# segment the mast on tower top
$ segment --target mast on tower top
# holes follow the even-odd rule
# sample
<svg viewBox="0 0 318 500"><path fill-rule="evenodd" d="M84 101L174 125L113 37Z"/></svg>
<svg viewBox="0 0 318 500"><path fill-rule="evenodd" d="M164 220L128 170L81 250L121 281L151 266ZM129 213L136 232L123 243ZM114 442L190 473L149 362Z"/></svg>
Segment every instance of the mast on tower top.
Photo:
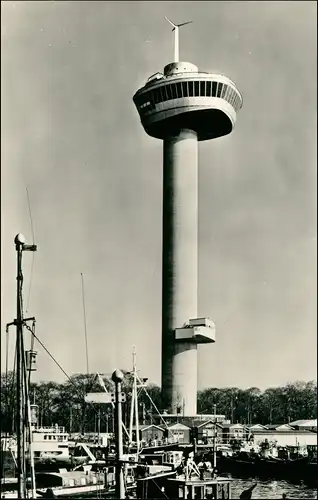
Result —
<svg viewBox="0 0 318 500"><path fill-rule="evenodd" d="M178 24L175 24L165 16L165 18L173 27L172 31L174 31L174 62L179 62L179 28L182 26L192 23L192 21L188 21L177 25Z"/></svg>

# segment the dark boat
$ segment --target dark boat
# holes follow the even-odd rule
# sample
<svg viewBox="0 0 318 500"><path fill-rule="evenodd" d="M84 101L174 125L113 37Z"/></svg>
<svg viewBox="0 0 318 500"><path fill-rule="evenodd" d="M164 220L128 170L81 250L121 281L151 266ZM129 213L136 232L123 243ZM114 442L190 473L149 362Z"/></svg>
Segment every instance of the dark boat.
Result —
<svg viewBox="0 0 318 500"><path fill-rule="evenodd" d="M240 453L230 457L221 457L218 462L218 467L221 472L229 472L236 476L238 475L242 477L258 477L284 479L305 480L316 476L316 472L317 464L314 465L310 463L308 457L303 457L292 459L285 459L268 457L266 458L255 455L251 455L247 453Z"/></svg>

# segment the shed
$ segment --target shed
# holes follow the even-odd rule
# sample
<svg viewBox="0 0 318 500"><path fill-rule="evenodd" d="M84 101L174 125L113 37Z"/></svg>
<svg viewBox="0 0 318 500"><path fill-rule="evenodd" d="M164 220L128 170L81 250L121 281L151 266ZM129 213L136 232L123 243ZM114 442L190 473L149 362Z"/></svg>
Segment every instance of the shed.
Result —
<svg viewBox="0 0 318 500"><path fill-rule="evenodd" d="M317 419L311 419L307 420L301 419L302 420L298 420L291 422L289 422L289 425L293 427L295 426L299 426L300 428L301 426L308 427L317 427Z"/></svg>
<svg viewBox="0 0 318 500"><path fill-rule="evenodd" d="M164 435L164 429L154 424L149 424L147 425L140 425L139 428L139 440L142 441L142 440L147 442L148 443L154 441L163 441ZM133 440L136 441L136 427L133 427Z"/></svg>
<svg viewBox="0 0 318 500"><path fill-rule="evenodd" d="M211 420L204 421L200 420L194 420L192 423L192 431L191 435L192 439L196 438L198 444L212 444L213 442L214 434L216 434L216 438L217 442L222 442L222 437L223 429L221 424L215 423Z"/></svg>
<svg viewBox="0 0 318 500"><path fill-rule="evenodd" d="M283 425L278 425L275 430L278 431L286 431L293 430L293 427L289 424L281 424Z"/></svg>
<svg viewBox="0 0 318 500"><path fill-rule="evenodd" d="M246 427L250 430L248 431L259 430L266 430L267 428L267 427L261 424L247 424Z"/></svg>
<svg viewBox="0 0 318 500"><path fill-rule="evenodd" d="M288 424L291 426L295 429L302 430L310 430L317 431L317 419L312 419L308 420L299 420L291 422Z"/></svg>
<svg viewBox="0 0 318 500"><path fill-rule="evenodd" d="M234 439L235 440L246 440L249 434L249 430L248 427L242 424L237 423L235 424L222 424L222 434L223 442L229 442Z"/></svg>
<svg viewBox="0 0 318 500"><path fill-rule="evenodd" d="M176 423L169 426L168 427L165 435L168 439L169 444L170 443L174 442L183 443L190 443L190 439L191 429L188 425L185 425L181 423Z"/></svg>
<svg viewBox="0 0 318 500"><path fill-rule="evenodd" d="M304 430L284 429L277 430L272 428L272 430L268 429L269 430L254 430L253 433L254 443L258 444L262 442L266 439L270 442L276 442L277 446L306 446L310 445L312 446L317 445L317 434L313 432Z"/></svg>

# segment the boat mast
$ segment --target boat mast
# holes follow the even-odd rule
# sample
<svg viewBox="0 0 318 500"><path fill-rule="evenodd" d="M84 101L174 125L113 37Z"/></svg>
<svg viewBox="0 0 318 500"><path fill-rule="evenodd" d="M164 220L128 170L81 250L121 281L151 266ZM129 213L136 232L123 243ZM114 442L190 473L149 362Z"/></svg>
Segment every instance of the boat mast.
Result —
<svg viewBox="0 0 318 500"><path fill-rule="evenodd" d="M15 239L17 255L17 308L16 331L17 373L16 371L17 382L16 386L17 394L17 458L18 480L18 498L26 498L26 486L24 449L23 416L23 381L22 372L22 351L23 319L22 294L23 275L22 272L22 252L24 242L21 234L18 234Z"/></svg>
<svg viewBox="0 0 318 500"><path fill-rule="evenodd" d="M31 478L32 498L36 498L36 492L35 469L34 461L33 440L33 435L31 409L30 397L31 381L31 372L36 370L35 366L37 353L34 349L35 323L35 318L33 318L32 330L26 324L26 327L30 330L31 334L31 348L29 351L25 351L24 362L25 383L26 391L26 419L28 424L29 442L29 450L31 473ZM35 388L33 394L34 405L35 403ZM28 377L26 376L28 371Z"/></svg>
<svg viewBox="0 0 318 500"><path fill-rule="evenodd" d="M213 465L214 471L216 468L216 435L217 431L216 422L216 404L214 404L213 407L214 412L214 417L213 422L214 420L213 440Z"/></svg>
<svg viewBox="0 0 318 500"><path fill-rule="evenodd" d="M133 437L133 427L134 411L135 405L134 401L135 397L135 376L134 371L135 361L134 356L135 354L133 350L133 384L131 397L130 406L130 414L129 433L129 443L130 447L132 445Z"/></svg>
<svg viewBox="0 0 318 500"><path fill-rule="evenodd" d="M140 447L139 432L139 422L138 407L138 403L137 388L138 390L137 381L136 355L135 348L133 348L133 382L130 412L129 438L130 446L132 442L133 429L134 415L135 413L135 423L136 437L137 453L138 455Z"/></svg>
<svg viewBox="0 0 318 500"><path fill-rule="evenodd" d="M137 455L138 455L140 449L139 436L139 424L138 405L137 384L137 378L136 357L136 353L134 350L133 356L133 360L134 368L133 366L134 372L134 387L135 397L134 401L135 405L135 413L136 431L136 435Z"/></svg>
<svg viewBox="0 0 318 500"><path fill-rule="evenodd" d="M16 341L17 363L17 371L16 375L17 383L16 385L17 389L17 458L18 480L18 497L23 499L26 498L26 479L25 456L25 446L24 397L25 393L24 380L25 369L24 362L23 337L23 326L25 321L23 317L23 311L22 288L23 284L22 261L22 251L36 251L36 245L25 245L25 238L20 232L14 239L17 253L17 316L15 321L16 327Z"/></svg>
<svg viewBox="0 0 318 500"><path fill-rule="evenodd" d="M116 452L116 466L115 470L116 482L116 498L121 499L125 499L124 469L123 454L122 416L122 403L125 399L121 392L121 384L124 377L123 373L119 370L115 370L112 375L112 379L115 384L115 430Z"/></svg>

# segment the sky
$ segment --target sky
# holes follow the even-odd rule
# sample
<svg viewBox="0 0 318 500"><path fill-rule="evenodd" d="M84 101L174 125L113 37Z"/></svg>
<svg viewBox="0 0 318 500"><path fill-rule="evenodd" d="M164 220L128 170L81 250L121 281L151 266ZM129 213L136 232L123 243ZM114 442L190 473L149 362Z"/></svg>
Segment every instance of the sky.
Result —
<svg viewBox="0 0 318 500"><path fill-rule="evenodd" d="M83 272L88 343L89 371L110 374L116 367L130 369L135 345L139 374L160 385L161 343L161 277L162 141L146 136L131 98L149 77L173 60L173 35L164 15L176 22L194 21L180 31L180 59L196 64L202 71L224 74L234 81L243 96L243 106L238 115L235 130L228 136L199 144L199 273L198 316L210 317L216 324L216 343L199 347L198 387L272 387L298 380L317 379L316 290L317 222L316 218L317 110L317 3L308 1L199 2L5 1L1 5L1 368L5 369L6 324L16 317L16 254L13 239L21 231L30 244L33 240L28 201L29 196L37 254L28 253L23 254L25 314L37 317L36 334L69 375L86 372L86 361L81 276ZM65 381L65 376L39 345L35 380ZM15 330L9 330L9 370L13 366Z"/></svg>

